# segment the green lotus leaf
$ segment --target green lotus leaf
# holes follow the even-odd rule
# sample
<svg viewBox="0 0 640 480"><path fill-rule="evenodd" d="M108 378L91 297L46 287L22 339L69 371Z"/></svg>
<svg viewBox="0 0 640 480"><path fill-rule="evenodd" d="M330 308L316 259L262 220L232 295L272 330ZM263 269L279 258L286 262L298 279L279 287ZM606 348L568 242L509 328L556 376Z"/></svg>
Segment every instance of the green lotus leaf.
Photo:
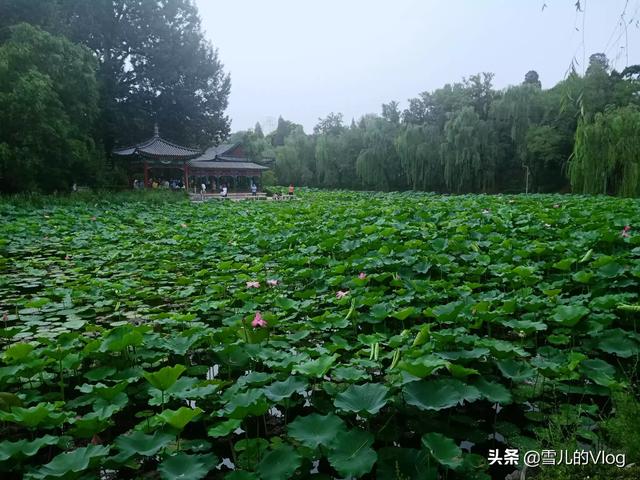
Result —
<svg viewBox="0 0 640 480"><path fill-rule="evenodd" d="M406 384L403 388L403 392L405 400L409 405L415 406L422 410L440 410L452 407L465 402L472 402L481 398L481 394L478 389L461 381L453 379L441 379L439 380L419 381Z"/></svg>
<svg viewBox="0 0 640 480"><path fill-rule="evenodd" d="M471 384L478 389L483 397L491 402L503 404L508 404L512 402L512 397L510 392L506 387L501 384L487 381L483 378L478 378Z"/></svg>
<svg viewBox="0 0 640 480"><path fill-rule="evenodd" d="M199 408L180 407L178 410L173 410L167 409L160 413L158 417L176 429L181 430L190 422L195 418L201 414L203 410Z"/></svg>
<svg viewBox="0 0 640 480"><path fill-rule="evenodd" d="M148 372L144 372L143 375L152 386L162 391L168 390L177 380L186 369L183 365L178 364L171 367L168 366L163 368L158 371L152 373Z"/></svg>
<svg viewBox="0 0 640 480"><path fill-rule="evenodd" d="M346 411L360 413L367 412L372 415L378 413L380 410L388 402L387 395L390 389L380 384L369 383L362 385L351 385L344 391L335 397L334 404L337 408Z"/></svg>
<svg viewBox="0 0 640 480"><path fill-rule="evenodd" d="M277 402L291 397L294 393L303 391L307 387L308 383L304 378L296 376L290 376L287 380L275 382L264 388L265 395L271 400Z"/></svg>
<svg viewBox="0 0 640 480"><path fill-rule="evenodd" d="M330 356L322 356L317 359L311 360L295 366L293 370L306 376L316 378L324 376L338 358L337 353Z"/></svg>
<svg viewBox="0 0 640 480"><path fill-rule="evenodd" d="M374 441L373 434L357 429L347 431L340 431L336 433L335 438L331 444L327 457L332 467L343 477L353 477L358 478L370 472L377 459L377 454L371 447Z"/></svg>
<svg viewBox="0 0 640 480"><path fill-rule="evenodd" d="M108 415L103 416L101 412L90 412L82 417L73 419L69 422L73 425L71 432L74 437L83 438L91 438L98 433L102 432L112 424L111 420L112 412Z"/></svg>
<svg viewBox="0 0 640 480"><path fill-rule="evenodd" d="M457 446L453 440L439 433L432 432L422 436L422 444L439 463L451 469L455 470L461 466L463 462L462 453L461 449Z"/></svg>
<svg viewBox="0 0 640 480"><path fill-rule="evenodd" d="M409 317L416 313L416 309L413 307L407 307L403 309L392 313L392 316L397 319L402 321L407 319Z"/></svg>
<svg viewBox="0 0 640 480"><path fill-rule="evenodd" d="M0 420L3 420L20 424L28 428L34 428L39 426L52 427L59 426L68 416L61 412L56 412L54 404L40 403L34 406L25 408L23 407L12 407L9 413L0 411Z"/></svg>
<svg viewBox="0 0 640 480"><path fill-rule="evenodd" d="M581 362L578 368L582 374L599 385L607 387L614 383L615 367L600 359L586 359Z"/></svg>
<svg viewBox="0 0 640 480"><path fill-rule="evenodd" d="M116 369L112 367L100 367L93 369L84 374L85 378L89 380L94 382L101 381L106 379L115 373L116 373Z"/></svg>
<svg viewBox="0 0 640 480"><path fill-rule="evenodd" d="M536 322L528 320L511 320L503 322L503 325L507 326L519 332L523 332L528 334L536 332L541 331L547 330L547 325L542 322Z"/></svg>
<svg viewBox="0 0 640 480"><path fill-rule="evenodd" d="M129 325L121 325L108 332L104 337L99 349L100 352L121 352L129 347L133 347L141 345L143 341L143 335L140 328Z"/></svg>
<svg viewBox="0 0 640 480"><path fill-rule="evenodd" d="M361 369L349 366L350 367L338 367L333 369L331 375L334 380L341 381L348 381L353 382L363 380L370 380L370 375L366 371Z"/></svg>
<svg viewBox="0 0 640 480"><path fill-rule="evenodd" d="M186 336L182 335L176 335L178 336L173 336L163 339L161 344L163 348L175 354L180 355L185 355L189 350L201 337L197 335Z"/></svg>
<svg viewBox="0 0 640 480"><path fill-rule="evenodd" d="M208 435L215 438L225 437L233 432L241 426L242 420L238 419L231 419L223 422L213 427L208 430Z"/></svg>
<svg viewBox="0 0 640 480"><path fill-rule="evenodd" d="M380 303L372 306L370 312L371 316L376 320L381 321L385 319L391 314L391 310L388 305L384 303Z"/></svg>
<svg viewBox="0 0 640 480"><path fill-rule="evenodd" d="M293 474L302 464L302 457L295 449L288 445L282 445L273 450L268 452L261 460L257 467L257 471L263 480L277 480L291 478Z"/></svg>
<svg viewBox="0 0 640 480"><path fill-rule="evenodd" d="M554 321L568 327L573 327L585 316L590 313L589 309L581 305L560 305L554 309L554 313L551 317Z"/></svg>
<svg viewBox="0 0 640 480"><path fill-rule="evenodd" d="M173 435L157 432L151 435L147 435L140 431L135 431L126 435L121 435L113 441L121 453L123 460L135 455L148 456L153 456L175 439Z"/></svg>
<svg viewBox="0 0 640 480"><path fill-rule="evenodd" d="M314 413L304 417L298 417L288 425L288 432L289 436L310 448L314 449L321 445L328 446L335 437L337 433L345 430L345 425L344 421L334 414L322 415Z"/></svg>
<svg viewBox="0 0 640 480"><path fill-rule="evenodd" d="M265 398L264 391L261 389L250 389L245 392L239 393L233 396L227 403L224 408L224 412L229 418L240 419L250 415L261 415L267 411L269 407L269 405Z"/></svg>
<svg viewBox="0 0 640 480"><path fill-rule="evenodd" d="M628 358L632 356L637 355L640 350L636 341L628 337L625 331L618 329L606 330L601 334L597 344L597 348L607 353L613 354L623 358Z"/></svg>
<svg viewBox="0 0 640 480"><path fill-rule="evenodd" d="M54 445L58 444L61 437L46 435L32 441L24 440L13 442L6 440L0 443L0 462L11 459L16 460L20 460L26 457L30 457L36 454L43 446Z"/></svg>
<svg viewBox="0 0 640 480"><path fill-rule="evenodd" d="M5 361L10 364L14 362L20 362L28 357L33 351L35 347L28 343L15 343L5 349L3 355Z"/></svg>
<svg viewBox="0 0 640 480"><path fill-rule="evenodd" d="M446 365L448 370L454 378L463 379L468 377L472 375L479 375L480 372L478 370L451 363Z"/></svg>
<svg viewBox="0 0 640 480"><path fill-rule="evenodd" d="M100 461L100 459L108 455L110 447L101 445L89 445L86 447L82 447L69 452L62 453L53 458L51 461L32 474L32 478L41 479L52 477L60 477L69 478L70 474L83 472L84 473Z"/></svg>
<svg viewBox="0 0 640 480"><path fill-rule="evenodd" d="M415 359L407 360L403 360L398 363L397 367L401 370L405 371L416 377L424 378L439 370L440 370L448 366L448 362L442 359L432 355L428 355Z"/></svg>
<svg viewBox="0 0 640 480"><path fill-rule="evenodd" d="M284 297L277 297L275 301L275 304L279 307L284 310L295 310L298 308L298 304L299 303L294 300Z"/></svg>
<svg viewBox="0 0 640 480"><path fill-rule="evenodd" d="M218 462L218 458L212 454L201 454L191 455L183 453L178 453L170 457L166 458L163 462L158 465L158 470L162 479L167 480L197 480L205 477L215 466Z"/></svg>
<svg viewBox="0 0 640 480"><path fill-rule="evenodd" d="M535 375L535 370L526 362L513 359L505 359L501 360L497 360L496 363L502 374L507 378L517 382L521 382L533 378Z"/></svg>

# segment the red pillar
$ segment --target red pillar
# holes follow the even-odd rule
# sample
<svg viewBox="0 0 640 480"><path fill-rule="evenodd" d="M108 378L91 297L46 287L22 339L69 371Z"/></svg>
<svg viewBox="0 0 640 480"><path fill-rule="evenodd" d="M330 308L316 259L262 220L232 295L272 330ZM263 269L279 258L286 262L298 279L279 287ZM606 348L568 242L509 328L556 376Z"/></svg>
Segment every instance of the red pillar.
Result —
<svg viewBox="0 0 640 480"><path fill-rule="evenodd" d="M144 160L144 188L147 188L148 186L148 167L147 160Z"/></svg>
<svg viewBox="0 0 640 480"><path fill-rule="evenodd" d="M182 165L184 165L184 178L185 190L188 191L189 189L189 184L188 180L189 176L189 170L188 165L186 162Z"/></svg>

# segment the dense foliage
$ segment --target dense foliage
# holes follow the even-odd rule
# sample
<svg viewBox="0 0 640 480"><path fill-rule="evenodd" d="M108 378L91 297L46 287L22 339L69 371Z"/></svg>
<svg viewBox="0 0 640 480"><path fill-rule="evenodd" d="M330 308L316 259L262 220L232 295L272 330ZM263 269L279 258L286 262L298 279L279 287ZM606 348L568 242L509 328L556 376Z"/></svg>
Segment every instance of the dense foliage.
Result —
<svg viewBox="0 0 640 480"><path fill-rule="evenodd" d="M640 236L635 232L640 205L632 200L601 197L525 196L443 196L416 194L304 193L298 202L155 203L140 201L47 202L40 206L19 201L0 203L0 311L6 311L0 330L0 469L3 478L146 478L156 470L162 478L214 478L251 479L324 478L434 479L439 471L450 479L491 479L509 473L486 465L488 448L555 448L568 436L586 445L611 446L608 431L626 432L615 440L636 441L637 431L616 419L600 424L611 412L610 397L635 389L640 339L636 329L640 280ZM637 404L620 403L618 412L637 412Z"/></svg>
<svg viewBox="0 0 640 480"><path fill-rule="evenodd" d="M381 116L368 115L346 127L342 115L333 113L320 120L311 135L305 135L301 127L280 118L276 130L267 136L244 132L235 137L250 146L256 160L263 156L276 157L276 172L279 182L330 188L393 190L409 189L451 193L562 192L573 186L578 193L603 193L603 189L584 188L594 182L603 186L602 178L593 179L594 171L614 168L612 162L621 173L612 173L606 192L621 195L637 195L638 182L633 172L638 152L637 143L640 133L637 123L616 121L623 114L627 119L630 106L640 103L639 67L629 67L621 73L611 70L604 54L594 54L583 77L573 71L554 87L544 90L536 71L528 71L522 84L499 91L492 87L493 74L483 73L409 99L407 109L400 113L397 101L383 104ZM608 131L609 160L584 152L584 134L590 128ZM568 176L568 163L574 152L577 157L589 156L592 160L573 162Z"/></svg>
<svg viewBox="0 0 640 480"><path fill-rule="evenodd" d="M98 87L95 74L95 60L90 51L61 37L55 37L25 23L12 28L9 40L0 46L0 191L34 190L40 186L45 190L67 189L72 181L90 182L100 169L103 155L96 147L92 135L91 127L98 114Z"/></svg>
<svg viewBox="0 0 640 480"><path fill-rule="evenodd" d="M580 122L576 136L574 156L570 164L572 187L576 192L595 194L599 193L629 196L640 196L640 110L635 106L629 106L596 114L594 122Z"/></svg>
<svg viewBox="0 0 640 480"><path fill-rule="evenodd" d="M92 142L98 147L80 167L104 179L104 175L92 162L109 154L115 145L130 145L151 137L155 122L169 140L185 145L205 147L218 143L229 135L230 119L224 114L230 89L230 78L224 72L217 53L204 36L196 7L191 0L168 0L164 1L128 0L0 0L0 46L2 50L11 49L13 62L8 68L0 69L0 84L12 83L19 72L28 72L31 60L28 39L14 37L11 26L25 22L51 33L54 37L43 37L43 33L31 33L32 37L49 38L51 42L61 42L63 37L87 49L67 50L67 56L53 56L47 70L36 65L39 80L59 90L87 76L87 71L75 79L73 66L81 63L92 66L92 79L75 90L79 94L74 103L86 102L84 109L93 111L97 100L98 113L85 118L83 128L91 133ZM30 165L49 149L54 163L60 150L76 140L75 133L55 127L42 129L37 125L50 125L53 113L50 107L31 110L28 124L18 122L12 127L11 111L19 111L22 116L17 119L26 121L23 97L27 92L21 90L4 99L10 110L0 109L0 142L7 143L3 148L19 152L21 169L28 178L39 174ZM0 191L32 190L34 185L24 181L12 171L8 171L9 178L0 185ZM73 181L88 180L75 170L76 162L64 170L67 190ZM35 186L46 191L54 190L51 184L37 181ZM72 70L66 73L58 71L66 64L72 65ZM77 147L68 150L69 157L78 157ZM20 80L34 86L34 78ZM93 58L87 60L87 51L93 52ZM96 79L99 96L95 95ZM20 134L17 140L14 130Z"/></svg>

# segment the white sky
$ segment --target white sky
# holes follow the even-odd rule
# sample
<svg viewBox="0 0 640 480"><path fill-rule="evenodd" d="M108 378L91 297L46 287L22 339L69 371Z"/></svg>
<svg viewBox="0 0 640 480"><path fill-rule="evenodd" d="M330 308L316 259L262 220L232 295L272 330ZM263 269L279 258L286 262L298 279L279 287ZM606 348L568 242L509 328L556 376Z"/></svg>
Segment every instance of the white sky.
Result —
<svg viewBox="0 0 640 480"><path fill-rule="evenodd" d="M309 133L319 118L331 112L343 112L346 124L366 113L380 113L382 104L396 99L404 109L408 98L482 71L495 72L494 85L498 88L520 83L528 70L537 69L544 88L548 88L564 77L573 57L580 63L592 53L604 51L618 70L629 64L640 64L640 0L580 0L585 13L577 13L573 0L196 0L208 37L216 47L232 82L229 109L233 131L251 128L260 120L265 131L272 129L278 116L302 124ZM620 16L624 11L627 28L621 27Z"/></svg>

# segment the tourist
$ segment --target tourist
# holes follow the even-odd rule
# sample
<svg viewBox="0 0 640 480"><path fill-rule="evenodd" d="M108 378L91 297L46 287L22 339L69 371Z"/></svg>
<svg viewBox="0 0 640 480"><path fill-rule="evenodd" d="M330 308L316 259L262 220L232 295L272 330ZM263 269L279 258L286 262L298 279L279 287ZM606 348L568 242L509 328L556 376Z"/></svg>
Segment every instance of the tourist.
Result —
<svg viewBox="0 0 640 480"><path fill-rule="evenodd" d="M223 185L221 192L221 196L222 198L226 198L228 193L227 184Z"/></svg>
<svg viewBox="0 0 640 480"><path fill-rule="evenodd" d="M252 196L256 196L257 194L257 188L256 184L252 182L251 186L251 190Z"/></svg>
<svg viewBox="0 0 640 480"><path fill-rule="evenodd" d="M288 190L288 194L291 198L294 194L294 187L292 183L291 183Z"/></svg>

